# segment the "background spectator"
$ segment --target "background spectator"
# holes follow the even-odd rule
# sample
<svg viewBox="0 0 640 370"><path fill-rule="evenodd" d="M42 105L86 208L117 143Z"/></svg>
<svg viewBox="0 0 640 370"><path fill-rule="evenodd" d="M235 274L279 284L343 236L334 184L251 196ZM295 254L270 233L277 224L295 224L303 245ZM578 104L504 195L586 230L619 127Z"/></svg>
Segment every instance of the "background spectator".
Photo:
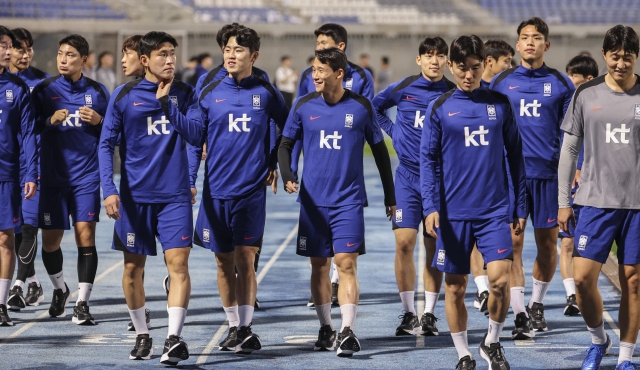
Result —
<svg viewBox="0 0 640 370"><path fill-rule="evenodd" d="M361 67L368 70L371 74L375 81L375 77L373 68L370 66L369 61L369 55L365 53L364 53L360 55L360 61L359 63L360 67Z"/></svg>
<svg viewBox="0 0 640 370"><path fill-rule="evenodd" d="M96 80L104 85L110 93L115 89L117 85L116 81L116 77L115 73L113 69L114 63L114 54L108 51L105 51L100 54L98 59L99 65L98 69L96 71Z"/></svg>
<svg viewBox="0 0 640 370"><path fill-rule="evenodd" d="M275 76L275 80L276 86L281 92L285 101L286 105L291 108L293 101L294 96L296 89L298 78L298 73L291 68L291 57L287 55L281 57L281 66L276 69Z"/></svg>
<svg viewBox="0 0 640 370"><path fill-rule="evenodd" d="M389 86L392 81L392 71L389 64L389 57L383 56L381 59L381 68L379 73L378 78L377 92L382 90Z"/></svg>
<svg viewBox="0 0 640 370"><path fill-rule="evenodd" d="M94 51L90 51L88 55L87 60L84 67L83 68L83 75L91 79L96 80L96 70L97 66L96 65L97 63L96 56Z"/></svg>

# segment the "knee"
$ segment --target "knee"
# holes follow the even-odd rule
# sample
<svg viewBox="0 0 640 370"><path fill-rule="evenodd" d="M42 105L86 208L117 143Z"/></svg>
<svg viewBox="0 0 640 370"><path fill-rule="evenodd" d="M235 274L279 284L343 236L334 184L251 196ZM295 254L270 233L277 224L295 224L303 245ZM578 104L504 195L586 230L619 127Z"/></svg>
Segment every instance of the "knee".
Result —
<svg viewBox="0 0 640 370"><path fill-rule="evenodd" d="M169 271L170 275L184 275L188 275L188 259L186 258L176 256L170 259L171 260L167 259L167 267Z"/></svg>
<svg viewBox="0 0 640 370"><path fill-rule="evenodd" d="M341 258L340 260L336 259L336 263L339 273L343 274L354 275L355 275L357 266L355 258Z"/></svg>
<svg viewBox="0 0 640 370"><path fill-rule="evenodd" d="M629 294L637 295L639 294L640 284L640 278L638 274L634 272L631 274L626 274L625 272L625 277L627 289Z"/></svg>
<svg viewBox="0 0 640 370"><path fill-rule="evenodd" d="M142 280L142 275L144 271L144 268L135 264L131 263L125 263L124 267L123 280L125 280L125 282L131 283L136 280L138 279Z"/></svg>
<svg viewBox="0 0 640 370"><path fill-rule="evenodd" d="M594 281L590 278L589 274L583 274L578 271L577 272L574 268L574 277L573 275L575 285L577 290L582 293L587 293L591 290L594 285L595 281Z"/></svg>
<svg viewBox="0 0 640 370"><path fill-rule="evenodd" d="M501 296L505 294L507 289L509 285L509 278L508 274L502 274L496 279L490 282L490 284L491 294L495 294L497 296Z"/></svg>
<svg viewBox="0 0 640 370"><path fill-rule="evenodd" d="M466 292L466 284L459 282L447 282L445 285L445 294L450 296L455 299L454 300L458 301L460 300L464 300L464 299Z"/></svg>
<svg viewBox="0 0 640 370"><path fill-rule="evenodd" d="M242 251L236 251L235 256L235 265L239 273L255 272L254 265L255 256L257 252L257 248L242 248Z"/></svg>
<svg viewBox="0 0 640 370"><path fill-rule="evenodd" d="M410 238L398 237L400 238L396 238L396 249L397 253L402 254L409 254L413 255L413 253L415 245L415 241L410 240Z"/></svg>

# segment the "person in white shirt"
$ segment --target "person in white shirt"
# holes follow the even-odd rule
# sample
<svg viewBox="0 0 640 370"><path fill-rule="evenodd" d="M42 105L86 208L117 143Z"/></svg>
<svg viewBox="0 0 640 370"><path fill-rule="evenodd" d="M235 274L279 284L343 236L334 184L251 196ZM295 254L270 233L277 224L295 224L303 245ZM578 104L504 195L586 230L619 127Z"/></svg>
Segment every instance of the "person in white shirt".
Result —
<svg viewBox="0 0 640 370"><path fill-rule="evenodd" d="M296 89L298 78L299 78L298 73L291 68L291 57L287 55L281 57L281 66L277 68L275 75L276 86L281 92L286 103L287 107L291 108L293 101L294 96Z"/></svg>

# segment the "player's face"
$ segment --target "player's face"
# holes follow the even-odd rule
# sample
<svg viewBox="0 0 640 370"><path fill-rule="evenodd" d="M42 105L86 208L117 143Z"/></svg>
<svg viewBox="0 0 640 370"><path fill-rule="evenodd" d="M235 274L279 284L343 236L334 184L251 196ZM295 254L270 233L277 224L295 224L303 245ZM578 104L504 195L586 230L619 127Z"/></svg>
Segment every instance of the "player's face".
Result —
<svg viewBox="0 0 640 370"><path fill-rule="evenodd" d="M123 52L123 56L121 60L122 68L123 72L125 76L140 75L143 69L140 59L137 52L126 48Z"/></svg>
<svg viewBox="0 0 640 370"><path fill-rule="evenodd" d="M550 42L545 40L544 35L538 31L534 25L528 25L521 30L516 46L517 51L520 53L522 59L526 61L542 60L544 53L550 48Z"/></svg>
<svg viewBox="0 0 640 370"><path fill-rule="evenodd" d="M258 59L258 50L252 53L248 47L242 46L237 43L236 37L231 37L228 41L223 51L224 64L229 73L234 74L241 74L252 68L253 64Z"/></svg>
<svg viewBox="0 0 640 370"><path fill-rule="evenodd" d="M5 35L0 38L0 68L9 68L11 62L12 50L12 42L10 36Z"/></svg>
<svg viewBox="0 0 640 370"><path fill-rule="evenodd" d="M316 42L316 46L315 50L321 50L329 48L334 47L341 49L343 52L345 49L345 44L344 42L336 43L334 39L328 36L324 35L319 35L317 38Z"/></svg>
<svg viewBox="0 0 640 370"><path fill-rule="evenodd" d="M314 83L316 91L321 93L331 91L336 88L336 86L342 84L342 80L344 76L344 72L341 68L334 72L331 67L327 64L321 63L319 59L316 58L312 65L312 76Z"/></svg>
<svg viewBox="0 0 640 370"><path fill-rule="evenodd" d="M443 76L445 71L445 67L447 63L447 55L440 53L436 50L434 50L418 56L416 62L421 68L422 74L429 79L434 82L439 81Z"/></svg>
<svg viewBox="0 0 640 370"><path fill-rule="evenodd" d="M484 69L484 63L478 58L474 56L470 56L465 59L464 63L453 63L449 61L450 70L453 75L459 89L466 92L470 92L480 87L481 79Z"/></svg>
<svg viewBox="0 0 640 370"><path fill-rule="evenodd" d="M176 58L175 48L170 42L162 43L157 50L153 50L148 58L146 56L140 59L142 63L158 81L166 81L173 78L175 70Z"/></svg>
<svg viewBox="0 0 640 370"><path fill-rule="evenodd" d="M79 52L74 47L67 44L63 44L59 48L57 56L57 65L59 73L63 76L67 77L71 77L81 73L83 65L86 61L87 57L85 56L81 56Z"/></svg>
<svg viewBox="0 0 640 370"><path fill-rule="evenodd" d="M634 70L637 59L637 55L632 52L627 53L622 49L614 51L609 51L605 54L603 51L603 56L607 66L608 72L616 82L621 82L633 78Z"/></svg>
<svg viewBox="0 0 640 370"><path fill-rule="evenodd" d="M575 73L566 74L573 83L576 88L580 86L582 84L594 78L591 76L587 76L586 78L583 74Z"/></svg>
<svg viewBox="0 0 640 370"><path fill-rule="evenodd" d="M491 64L491 72L492 72L494 76L498 74L507 69L511 68L511 62L513 58L514 57L510 54L506 56L500 56L496 62L492 57L487 57L490 58L494 62L492 63Z"/></svg>
<svg viewBox="0 0 640 370"><path fill-rule="evenodd" d="M31 62L33 55L33 47L27 47L26 42L23 41L20 48L13 48L12 52L11 63L12 66L19 71L22 71L28 68Z"/></svg>

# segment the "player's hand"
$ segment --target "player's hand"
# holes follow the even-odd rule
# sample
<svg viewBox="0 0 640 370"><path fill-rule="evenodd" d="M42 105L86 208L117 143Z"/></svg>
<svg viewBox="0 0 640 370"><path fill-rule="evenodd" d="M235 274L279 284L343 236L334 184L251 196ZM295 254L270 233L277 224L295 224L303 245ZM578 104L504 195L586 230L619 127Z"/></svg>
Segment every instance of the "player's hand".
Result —
<svg viewBox="0 0 640 370"><path fill-rule="evenodd" d="M51 125L57 125L61 123L66 120L69 114L68 110L66 109L62 109L54 112L55 113L51 116L50 121Z"/></svg>
<svg viewBox="0 0 640 370"><path fill-rule="evenodd" d="M207 144L205 144L207 143L203 144L203 148L201 158L202 161L206 160L207 154Z"/></svg>
<svg viewBox="0 0 640 370"><path fill-rule="evenodd" d="M513 220L512 227L516 236L517 236L524 232L526 225L526 219L522 218L518 218Z"/></svg>
<svg viewBox="0 0 640 370"><path fill-rule="evenodd" d="M569 228L570 224L575 227L576 224L575 217L573 210L570 206L566 208L560 208L558 212L558 218L557 216L559 226L561 230L570 235Z"/></svg>
<svg viewBox="0 0 640 370"><path fill-rule="evenodd" d="M120 200L118 194L114 194L109 196L104 200L104 204L107 215L110 218L117 220L120 218L119 210L120 206Z"/></svg>
<svg viewBox="0 0 640 370"><path fill-rule="evenodd" d="M386 214L390 221L392 220L394 215L395 215L396 211L396 206L386 206Z"/></svg>
<svg viewBox="0 0 640 370"><path fill-rule="evenodd" d="M84 106L79 108L79 113L81 120L95 126L99 124L103 117L99 115L99 114L89 107Z"/></svg>
<svg viewBox="0 0 640 370"><path fill-rule="evenodd" d="M440 226L439 219L439 213L437 212L433 212L427 216L425 220L425 224L427 233L434 238L438 239L436 228L437 230Z"/></svg>
<svg viewBox="0 0 640 370"><path fill-rule="evenodd" d="M571 186L571 189L576 189L578 186L579 188L580 182L581 170L577 169L575 174L574 179ZM572 198L575 198L575 194L576 193L572 194Z"/></svg>
<svg viewBox="0 0 640 370"><path fill-rule="evenodd" d="M271 184L272 190L274 194L277 194L277 185L279 176L278 173L277 169L275 170L273 170L273 180Z"/></svg>
<svg viewBox="0 0 640 370"><path fill-rule="evenodd" d="M196 202L197 189L195 188L191 188L192 201L191 199L191 202L193 206Z"/></svg>
<svg viewBox="0 0 640 370"><path fill-rule="evenodd" d="M167 81L163 81L158 85L158 89L156 94L156 98L159 99L164 96L168 95L171 85L173 81L173 77L171 79Z"/></svg>
<svg viewBox="0 0 640 370"><path fill-rule="evenodd" d="M25 196L24 199L29 199L33 197L36 193L37 186L35 182L27 182L25 183L24 192Z"/></svg>
<svg viewBox="0 0 640 370"><path fill-rule="evenodd" d="M290 194L293 193L298 193L297 182L294 182L288 181L285 185L285 191Z"/></svg>

